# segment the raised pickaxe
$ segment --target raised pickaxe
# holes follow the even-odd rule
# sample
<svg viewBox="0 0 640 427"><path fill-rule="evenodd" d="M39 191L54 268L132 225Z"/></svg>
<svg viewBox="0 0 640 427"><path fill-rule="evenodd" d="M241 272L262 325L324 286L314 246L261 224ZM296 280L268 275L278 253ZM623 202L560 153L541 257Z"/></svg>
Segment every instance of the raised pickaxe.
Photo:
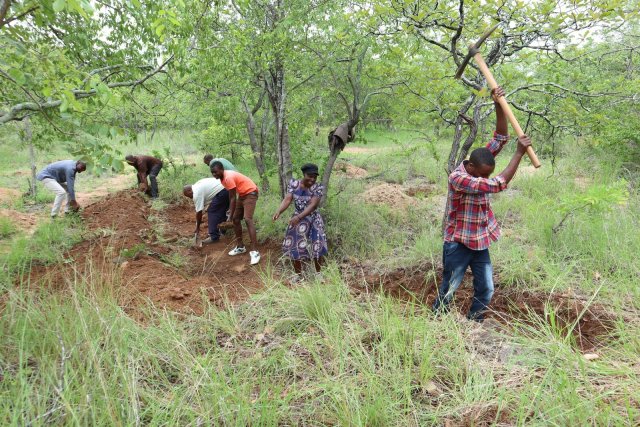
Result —
<svg viewBox="0 0 640 427"><path fill-rule="evenodd" d="M461 78L465 68L473 56L477 65L486 80L488 85L491 89L495 89L498 85L483 58L479 52L479 48L499 25L497 24L485 32L477 42L469 46L469 51L460 65L455 75L456 80ZM507 101L504 97L499 97L498 101L516 133L520 138L524 133L512 111ZM528 146L527 153L534 167L538 169L541 165L532 147Z"/></svg>

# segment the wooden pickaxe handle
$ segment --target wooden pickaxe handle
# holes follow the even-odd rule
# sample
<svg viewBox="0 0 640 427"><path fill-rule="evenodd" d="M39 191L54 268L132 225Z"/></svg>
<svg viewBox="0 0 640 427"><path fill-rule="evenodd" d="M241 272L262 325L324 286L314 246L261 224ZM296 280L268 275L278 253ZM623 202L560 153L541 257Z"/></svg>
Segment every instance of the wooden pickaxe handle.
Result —
<svg viewBox="0 0 640 427"><path fill-rule="evenodd" d="M507 100L503 97L499 97L498 102L501 106L504 112L516 133L519 137L525 134L524 133L511 109ZM495 89L498 85L492 74L480 53L476 53L474 56L475 61L486 80L488 85L491 89ZM539 168L541 164L532 147L530 145L527 149L527 154L530 159L532 164L535 168Z"/></svg>

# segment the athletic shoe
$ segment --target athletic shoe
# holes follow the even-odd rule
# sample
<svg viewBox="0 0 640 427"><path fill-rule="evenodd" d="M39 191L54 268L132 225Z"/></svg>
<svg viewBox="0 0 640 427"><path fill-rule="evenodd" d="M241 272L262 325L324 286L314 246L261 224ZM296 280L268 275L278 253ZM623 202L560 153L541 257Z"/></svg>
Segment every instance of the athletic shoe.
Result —
<svg viewBox="0 0 640 427"><path fill-rule="evenodd" d="M202 244L210 244L218 242L219 240L218 238L214 239L213 240L210 236L208 237L202 241Z"/></svg>
<svg viewBox="0 0 640 427"><path fill-rule="evenodd" d="M245 253L246 252L246 248L244 247L240 247L236 246L235 248L228 253L228 255L233 256L234 256Z"/></svg>
<svg viewBox="0 0 640 427"><path fill-rule="evenodd" d="M250 260L250 265L255 265L259 263L261 257L258 251L251 251L250 254L251 262Z"/></svg>

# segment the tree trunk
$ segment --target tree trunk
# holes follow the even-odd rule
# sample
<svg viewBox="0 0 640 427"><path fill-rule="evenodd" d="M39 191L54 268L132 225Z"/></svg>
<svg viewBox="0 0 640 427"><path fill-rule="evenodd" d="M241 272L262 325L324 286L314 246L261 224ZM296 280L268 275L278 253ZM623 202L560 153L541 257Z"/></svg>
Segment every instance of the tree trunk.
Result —
<svg viewBox="0 0 640 427"><path fill-rule="evenodd" d="M260 129L260 134L259 147L262 159L263 159L263 165L265 164L264 160L265 154L265 146L267 143L271 128L273 124L273 121L270 115L271 110L269 108L265 108L263 113L261 126ZM266 171L263 181L263 187L267 190L271 189Z"/></svg>
<svg viewBox="0 0 640 427"><path fill-rule="evenodd" d="M479 103L476 103L474 107L474 112L472 121L468 123L470 127L466 140L459 152L455 167L465 160L470 149L476 139L478 130L478 122L480 119L480 110L481 108Z"/></svg>
<svg viewBox="0 0 640 427"><path fill-rule="evenodd" d="M29 144L30 167L31 171L30 192L35 201L37 192L36 181L36 166L35 151L32 139L32 132L30 118L26 117L24 120L25 142Z"/></svg>
<svg viewBox="0 0 640 427"><path fill-rule="evenodd" d="M462 139L463 129L465 122L468 123L473 121L467 117L466 114L476 100L476 95L471 94L463 106L460 110L455 122L455 130L454 137L449 155L447 166L447 171L449 175L458 165L457 159L459 158L460 144Z"/></svg>
<svg viewBox="0 0 640 427"><path fill-rule="evenodd" d="M324 193L321 200L320 205L323 206L327 198L327 196L330 179L335 162L342 150L334 144L331 144L330 151L330 155L328 159L327 163L324 169L321 183L324 189Z"/></svg>
<svg viewBox="0 0 640 427"><path fill-rule="evenodd" d="M8 12L11 2L11 0L0 0L0 28L4 27L4 22L6 15Z"/></svg>
<svg viewBox="0 0 640 427"><path fill-rule="evenodd" d="M263 193L269 192L269 184L264 163L264 156L259 143L256 137L256 125L254 115L258 108L259 109L262 102L262 97L255 109L250 109L245 99L241 101L247 115L246 125L253 156L261 181L261 188Z"/></svg>
<svg viewBox="0 0 640 427"><path fill-rule="evenodd" d="M265 81L270 103L275 117L276 127L275 141L278 164L278 172L281 197L285 196L288 183L292 177L292 163L286 114L286 93L284 73L284 66L279 62L269 73Z"/></svg>
<svg viewBox="0 0 640 427"><path fill-rule="evenodd" d="M152 143L157 129L157 117L154 117L154 125L153 130L149 139L149 143Z"/></svg>

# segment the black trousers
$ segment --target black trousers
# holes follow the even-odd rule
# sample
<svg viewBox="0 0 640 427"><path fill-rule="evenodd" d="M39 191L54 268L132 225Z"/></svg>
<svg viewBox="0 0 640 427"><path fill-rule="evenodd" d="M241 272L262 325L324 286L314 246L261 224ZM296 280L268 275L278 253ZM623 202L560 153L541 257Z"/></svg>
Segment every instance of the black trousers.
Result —
<svg viewBox="0 0 640 427"><path fill-rule="evenodd" d="M161 170L163 166L161 162L160 164L154 165L151 169L149 176L151 187L151 196L152 198L156 198L158 197L158 193L157 176Z"/></svg>
<svg viewBox="0 0 640 427"><path fill-rule="evenodd" d="M220 232L218 228L218 225L226 220L230 202L228 192L226 189L222 189L212 200L207 210L208 218L208 233L212 240L217 240L220 236Z"/></svg>

